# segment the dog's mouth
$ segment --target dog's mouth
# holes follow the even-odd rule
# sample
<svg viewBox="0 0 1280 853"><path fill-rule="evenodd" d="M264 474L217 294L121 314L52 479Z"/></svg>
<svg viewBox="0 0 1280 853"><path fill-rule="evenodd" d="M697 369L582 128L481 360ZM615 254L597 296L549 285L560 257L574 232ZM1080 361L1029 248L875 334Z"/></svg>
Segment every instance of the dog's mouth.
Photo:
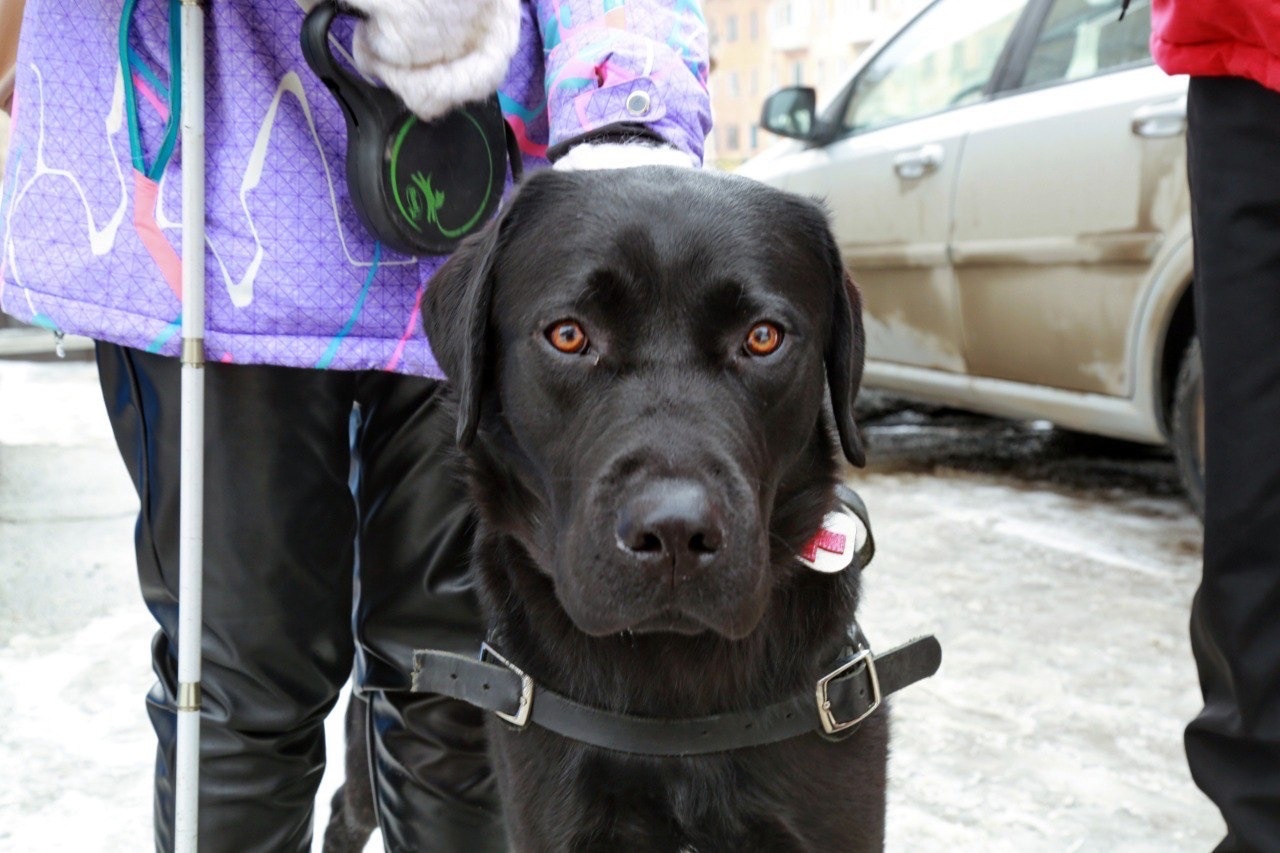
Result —
<svg viewBox="0 0 1280 853"><path fill-rule="evenodd" d="M669 609L657 614L643 619L628 629L631 634L653 634L666 633L687 636L694 636L705 632L711 629L700 621L678 610Z"/></svg>
<svg viewBox="0 0 1280 853"><path fill-rule="evenodd" d="M740 584L731 585L734 595L721 588L714 602L690 601L671 595L669 590L658 591L630 588L630 606L608 605L583 594L583 586L573 587L578 594L556 594L563 609L577 628L589 636L601 637L625 633L637 635L666 635L689 637L712 634L731 640L739 640L751 634L764 614L769 599L754 592L746 592ZM618 601L613 595L603 596Z"/></svg>

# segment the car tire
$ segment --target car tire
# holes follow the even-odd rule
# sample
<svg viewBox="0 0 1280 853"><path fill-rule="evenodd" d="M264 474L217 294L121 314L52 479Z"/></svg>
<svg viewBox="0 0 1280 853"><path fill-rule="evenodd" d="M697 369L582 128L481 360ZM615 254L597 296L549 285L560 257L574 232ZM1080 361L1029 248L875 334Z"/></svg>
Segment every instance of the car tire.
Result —
<svg viewBox="0 0 1280 853"><path fill-rule="evenodd" d="M1171 441L1181 480L1191 505L1201 519L1204 514L1204 413L1203 378L1200 343L1197 337L1187 347L1182 359L1174 391L1171 424Z"/></svg>

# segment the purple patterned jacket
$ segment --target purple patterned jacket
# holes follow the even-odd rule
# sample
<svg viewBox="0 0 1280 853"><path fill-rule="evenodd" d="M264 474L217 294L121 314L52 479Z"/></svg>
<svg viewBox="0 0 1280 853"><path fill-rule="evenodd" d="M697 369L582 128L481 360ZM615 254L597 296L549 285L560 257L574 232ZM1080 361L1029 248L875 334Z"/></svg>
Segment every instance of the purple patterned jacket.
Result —
<svg viewBox="0 0 1280 853"><path fill-rule="evenodd" d="M438 377L418 312L425 286L443 259L399 257L368 238L349 203L344 178L345 123L335 102L304 63L298 41L304 13L293 0L221 0L207 5L207 353L210 360L340 369L379 369ZM181 152L171 141L180 71L171 53L170 15L176 21L178 0L129 0L123 4L106 0L42 0L29 4L19 51L12 145L0 199L0 306L15 317L39 326L172 355L180 345ZM638 123L700 160L709 123L706 28L697 0L525 0L520 46L498 95L530 169L545 166L547 148L617 122ZM650 97L644 115L629 114L626 96L640 88Z"/></svg>

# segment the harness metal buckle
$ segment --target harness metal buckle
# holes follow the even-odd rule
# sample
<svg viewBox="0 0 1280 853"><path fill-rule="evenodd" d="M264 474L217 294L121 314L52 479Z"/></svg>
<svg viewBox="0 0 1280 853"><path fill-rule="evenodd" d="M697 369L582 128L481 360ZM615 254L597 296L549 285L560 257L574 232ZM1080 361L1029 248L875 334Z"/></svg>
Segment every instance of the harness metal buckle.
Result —
<svg viewBox="0 0 1280 853"><path fill-rule="evenodd" d="M523 728L529 720L533 703L534 683L532 678L493 648L486 642L482 642L479 659L484 662L487 657L492 657L515 674L521 679L521 695L518 709L514 715L494 710L497 716L507 722L519 728Z"/></svg>
<svg viewBox="0 0 1280 853"><path fill-rule="evenodd" d="M819 717L826 734L834 734L852 728L863 721L881 706L882 697L873 655L870 649L860 647L853 658L818 680L816 687L816 700ZM832 712L828 689L829 682L849 671L862 663L871 689L872 702L868 709L854 719L847 721L839 721Z"/></svg>

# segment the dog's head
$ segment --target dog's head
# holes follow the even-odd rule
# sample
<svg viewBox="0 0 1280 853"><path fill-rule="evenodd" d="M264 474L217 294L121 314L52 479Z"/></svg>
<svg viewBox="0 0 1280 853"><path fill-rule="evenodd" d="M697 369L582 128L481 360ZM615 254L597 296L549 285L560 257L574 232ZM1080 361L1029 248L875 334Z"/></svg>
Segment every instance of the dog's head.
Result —
<svg viewBox="0 0 1280 853"><path fill-rule="evenodd" d="M736 176L652 167L601 173L539 173L528 180L500 219L464 243L431 282L425 316L432 348L459 396L458 439L470 458L485 521L516 538L554 585L556 598L576 626L589 635L657 631L744 637L759 623L775 590L797 571L791 558L829 510L837 463L826 412L831 411L845 457L861 466L864 457L851 412L864 361L858 294L845 274L824 213L813 203Z"/></svg>

